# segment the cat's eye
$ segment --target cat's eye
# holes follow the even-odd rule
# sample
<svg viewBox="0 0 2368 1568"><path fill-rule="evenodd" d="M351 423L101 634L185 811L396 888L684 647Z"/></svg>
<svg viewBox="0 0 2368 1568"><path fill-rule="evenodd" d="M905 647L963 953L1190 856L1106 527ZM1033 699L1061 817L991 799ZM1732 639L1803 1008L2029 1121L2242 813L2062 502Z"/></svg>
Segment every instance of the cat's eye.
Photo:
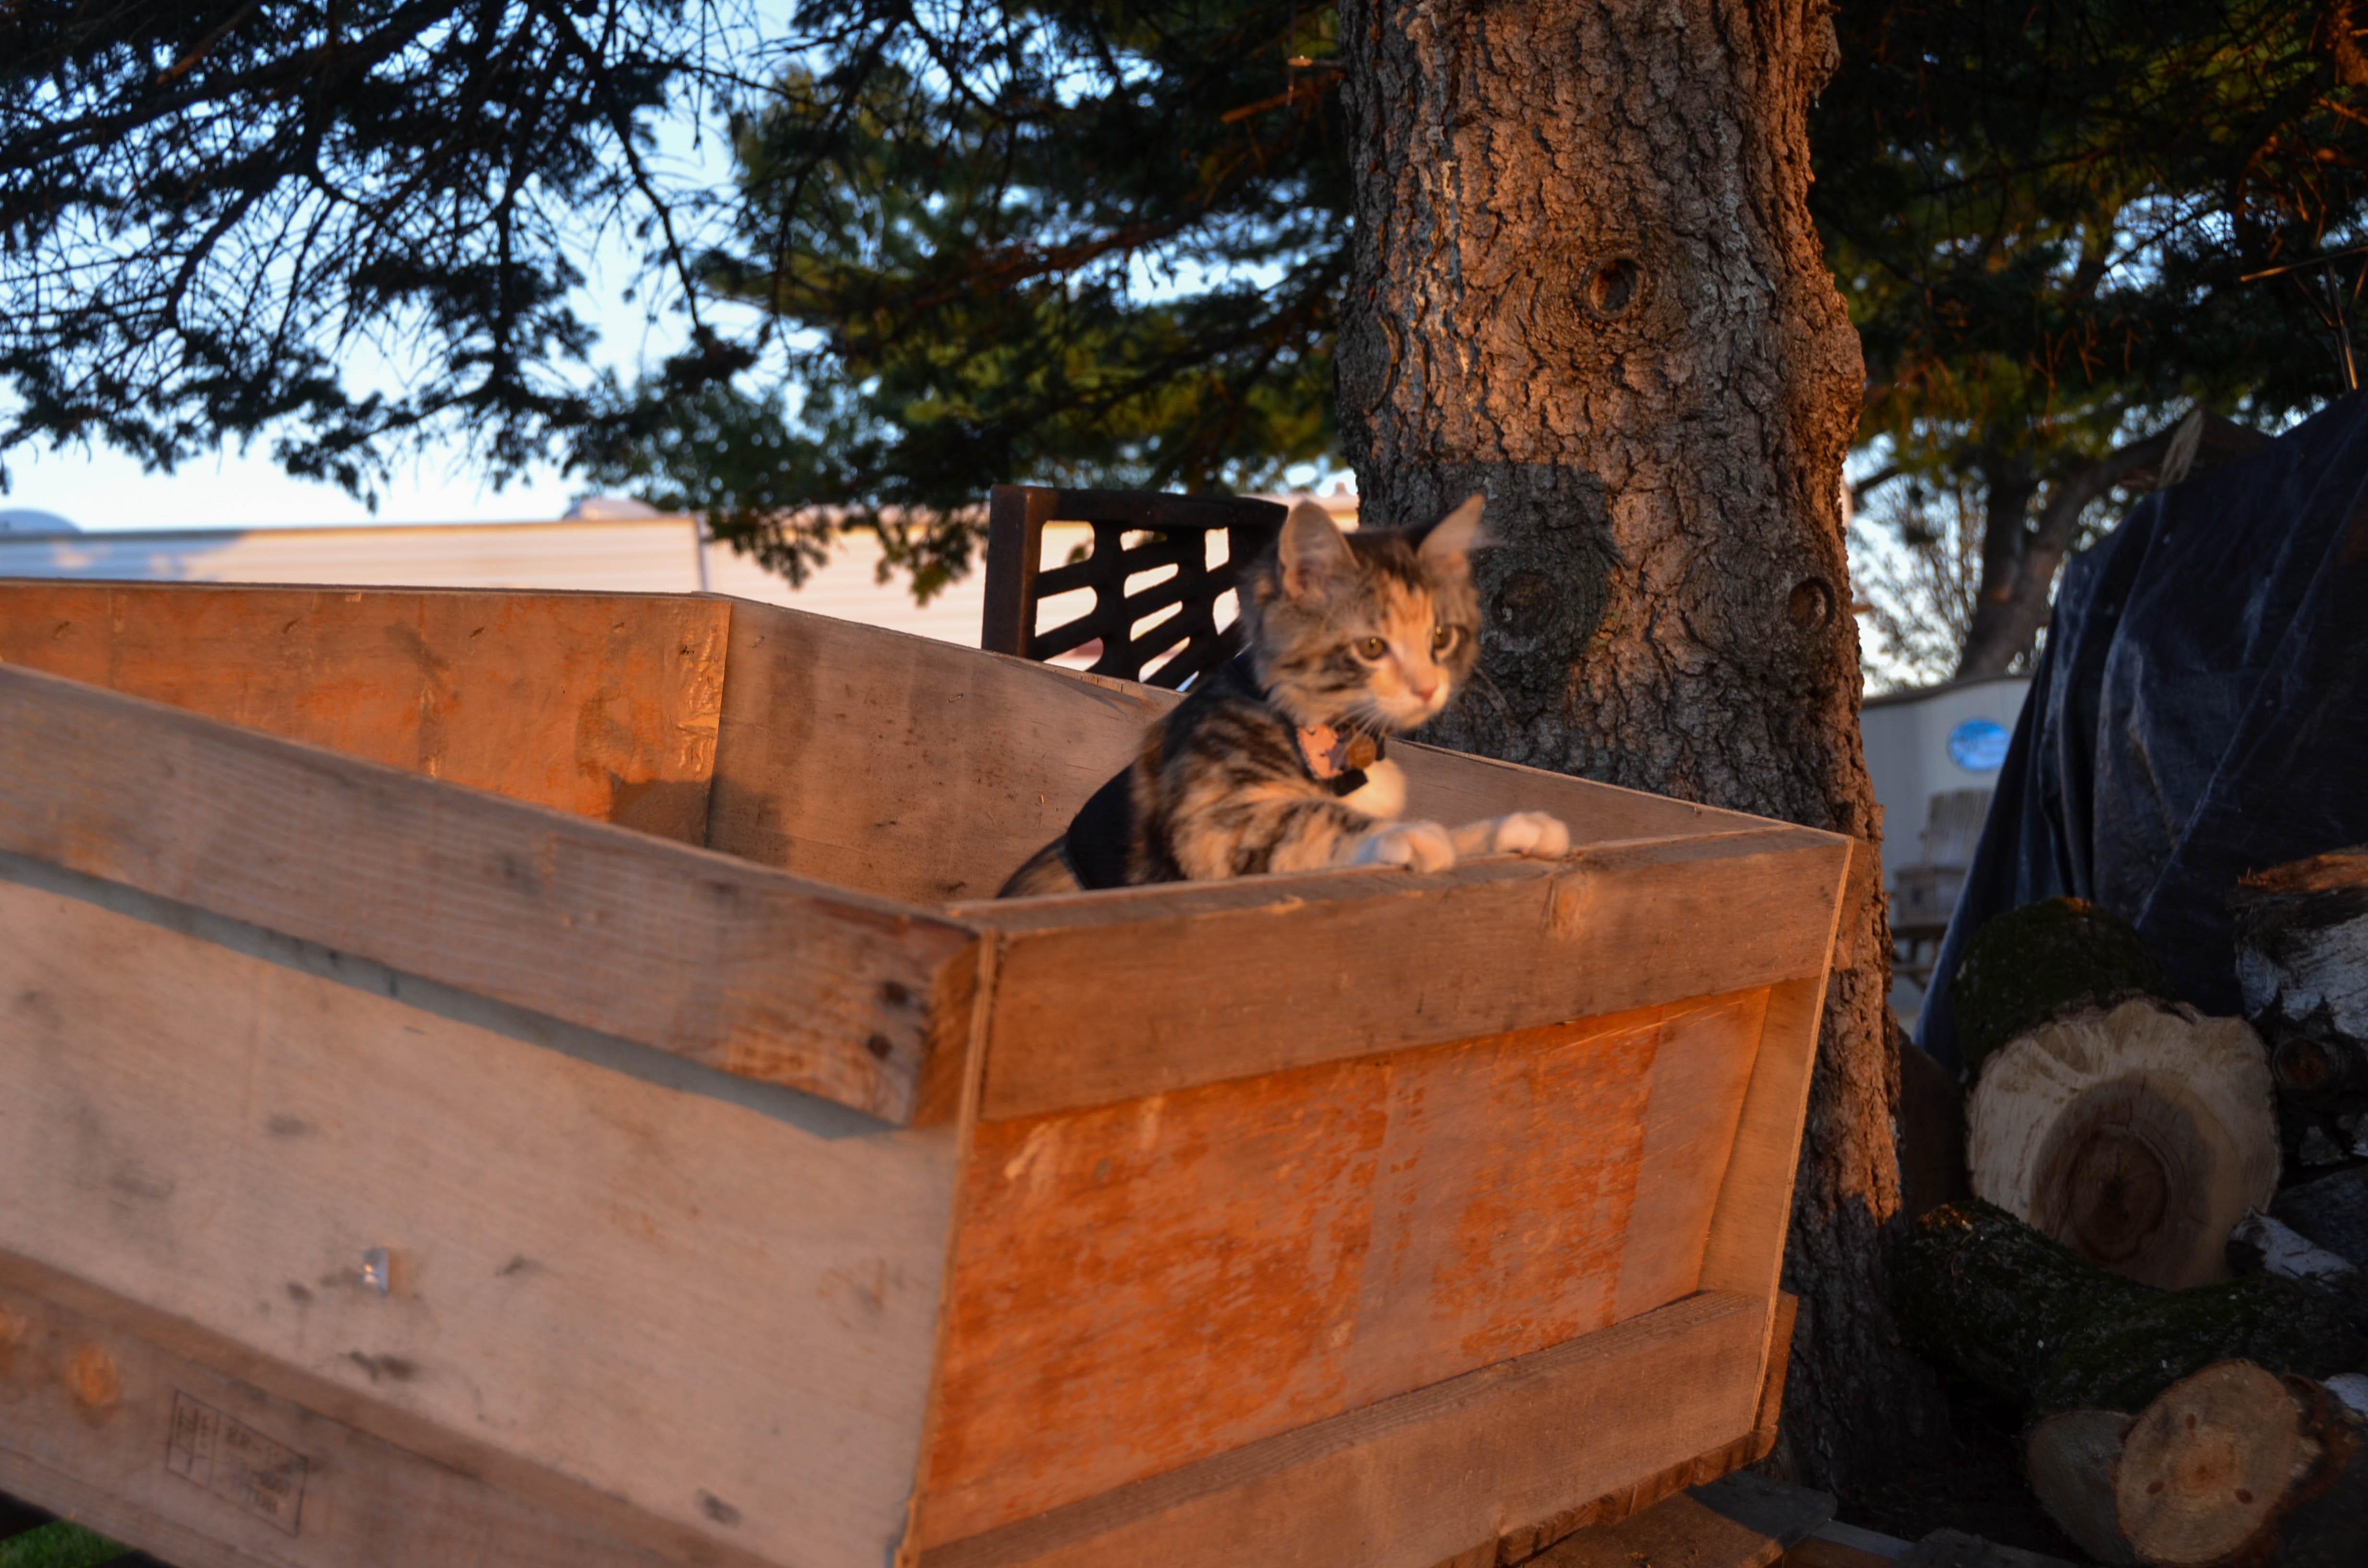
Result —
<svg viewBox="0 0 2368 1568"><path fill-rule="evenodd" d="M1380 661L1387 653L1387 644L1383 639L1374 636L1369 636L1359 640L1353 645L1354 651L1360 657L1368 661Z"/></svg>
<svg viewBox="0 0 2368 1568"><path fill-rule="evenodd" d="M1440 624L1435 628L1431 639L1431 646L1434 653L1442 653L1452 649L1456 643L1459 634L1458 628Z"/></svg>

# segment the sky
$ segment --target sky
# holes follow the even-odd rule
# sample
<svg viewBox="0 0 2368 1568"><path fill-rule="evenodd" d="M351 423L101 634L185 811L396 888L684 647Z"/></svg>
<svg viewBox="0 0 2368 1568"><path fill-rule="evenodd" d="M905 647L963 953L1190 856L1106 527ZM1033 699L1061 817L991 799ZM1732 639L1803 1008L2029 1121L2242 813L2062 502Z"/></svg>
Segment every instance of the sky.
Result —
<svg viewBox="0 0 2368 1568"><path fill-rule="evenodd" d="M556 519L589 488L584 480L546 465L495 490L459 444L436 449L396 468L375 512L334 484L291 478L271 460L268 437L244 453L233 447L185 463L170 473L143 472L140 460L102 445L51 450L21 446L5 455L10 488L0 495L0 513L31 509L54 514L85 529L299 526L330 524L466 522ZM611 230L577 262L588 280L576 293L577 312L600 331L591 367L630 377L679 346L674 320L649 325L644 306L623 298L641 270L631 237ZM658 120L655 161L679 176L721 185L730 178L728 147L712 125L700 132L686 115ZM398 378L359 348L346 359L349 373L362 384ZM771 18L783 9L778 0L757 0L754 14Z"/></svg>

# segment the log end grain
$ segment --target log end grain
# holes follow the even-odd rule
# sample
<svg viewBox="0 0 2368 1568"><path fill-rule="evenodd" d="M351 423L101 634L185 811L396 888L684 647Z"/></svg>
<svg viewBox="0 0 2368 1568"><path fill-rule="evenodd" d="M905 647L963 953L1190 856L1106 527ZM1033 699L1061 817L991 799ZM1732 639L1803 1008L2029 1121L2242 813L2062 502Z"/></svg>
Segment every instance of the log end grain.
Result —
<svg viewBox="0 0 2368 1568"><path fill-rule="evenodd" d="M2203 1017L2183 1007L2139 998L2056 1017L2018 1036L1986 1061L1970 1105L1968 1154L1974 1191L2097 1263L2146 1283L2175 1289L2226 1278L2225 1244L2232 1225L2271 1199L2281 1164L2271 1082L2260 1040L2242 1019Z"/></svg>

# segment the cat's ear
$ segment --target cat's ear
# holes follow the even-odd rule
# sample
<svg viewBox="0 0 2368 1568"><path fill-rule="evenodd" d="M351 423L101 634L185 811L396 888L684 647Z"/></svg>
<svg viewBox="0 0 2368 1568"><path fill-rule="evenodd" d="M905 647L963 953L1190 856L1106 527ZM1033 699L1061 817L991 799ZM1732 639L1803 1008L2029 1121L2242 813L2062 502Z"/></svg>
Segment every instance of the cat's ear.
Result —
<svg viewBox="0 0 2368 1568"><path fill-rule="evenodd" d="M1468 573L1470 553L1493 544L1481 527L1481 516L1486 497L1477 492L1422 534L1417 548L1418 555L1428 563L1437 568Z"/></svg>
<svg viewBox="0 0 2368 1568"><path fill-rule="evenodd" d="M1284 592L1293 602L1307 606L1320 601L1353 571L1353 557L1345 539L1330 514L1319 505L1304 501L1288 513L1278 543L1278 558Z"/></svg>

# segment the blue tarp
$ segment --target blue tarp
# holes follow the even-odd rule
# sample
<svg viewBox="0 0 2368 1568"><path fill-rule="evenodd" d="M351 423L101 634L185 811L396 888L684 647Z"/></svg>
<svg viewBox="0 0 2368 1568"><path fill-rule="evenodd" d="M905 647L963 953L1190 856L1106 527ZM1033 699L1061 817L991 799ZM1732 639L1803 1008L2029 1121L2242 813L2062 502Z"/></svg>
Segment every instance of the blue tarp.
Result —
<svg viewBox="0 0 2368 1568"><path fill-rule="evenodd" d="M1918 1022L1917 1041L1953 1071L1962 1064L1947 986L1965 941L1989 917L2034 901L2068 893L2130 919L2167 968L2181 998L2211 1015L2240 1012L2227 894L2243 873L2368 840L2368 393L2345 398L2255 453L2145 498L2110 536L2068 561L2038 665Z"/></svg>

